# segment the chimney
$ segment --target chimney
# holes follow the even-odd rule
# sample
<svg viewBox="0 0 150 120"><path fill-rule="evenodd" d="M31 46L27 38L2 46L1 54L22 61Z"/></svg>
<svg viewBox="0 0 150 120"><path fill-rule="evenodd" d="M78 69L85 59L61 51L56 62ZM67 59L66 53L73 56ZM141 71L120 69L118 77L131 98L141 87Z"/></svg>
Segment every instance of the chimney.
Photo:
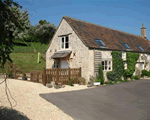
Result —
<svg viewBox="0 0 150 120"><path fill-rule="evenodd" d="M142 24L141 32L141 36L146 39L147 39L146 31L146 27L145 29L144 24Z"/></svg>

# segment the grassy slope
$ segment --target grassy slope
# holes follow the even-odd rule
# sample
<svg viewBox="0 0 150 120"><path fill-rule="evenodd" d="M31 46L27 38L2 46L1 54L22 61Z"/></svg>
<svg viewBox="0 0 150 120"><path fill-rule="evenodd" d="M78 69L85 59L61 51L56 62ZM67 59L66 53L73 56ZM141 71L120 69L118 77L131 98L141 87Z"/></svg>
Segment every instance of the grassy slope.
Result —
<svg viewBox="0 0 150 120"><path fill-rule="evenodd" d="M43 70L44 67L46 67L46 62L42 59L40 57L40 63L37 63L37 53L11 53L10 56L13 61L13 63L17 66L18 66L17 70L21 70L27 73L27 72L34 71L39 71ZM45 60L46 58L45 54L42 54L42 56ZM7 64L5 66L7 72L8 69ZM2 73L1 69L0 68L0 73Z"/></svg>
<svg viewBox="0 0 150 120"><path fill-rule="evenodd" d="M43 44L41 47L41 44L36 42L30 43L32 42L25 42L29 45L31 46L20 46L14 45L14 51L12 52L25 52L29 53L30 52L34 52L34 49L36 49L36 52L40 52L45 53L48 46L48 44Z"/></svg>
<svg viewBox="0 0 150 120"><path fill-rule="evenodd" d="M9 56L12 58L14 64L18 65L20 67L19 69L24 71L27 72L38 70L43 70L44 67L46 67L46 64L44 60L42 59L40 59L40 62L42 63L37 63L37 53L13 53ZM45 60L46 55L45 57L45 54L42 54L42 56Z"/></svg>
<svg viewBox="0 0 150 120"><path fill-rule="evenodd" d="M35 71L39 71L43 70L44 67L46 67L46 61L44 61L41 57L40 60L41 63L37 63L37 55L39 54L35 53L34 54L34 50L35 48L37 53L38 52L42 53L42 57L46 60L45 50L46 52L48 45L49 44L43 44L41 47L41 44L37 42L25 42L30 46L20 46L14 45L14 49L13 53L10 54L10 56L14 64L18 66L17 70L21 70L25 72ZM6 71L8 71L8 69L7 64L5 65ZM26 43L24 42L22 41L17 41L20 43ZM0 73L2 73L2 71L0 68Z"/></svg>

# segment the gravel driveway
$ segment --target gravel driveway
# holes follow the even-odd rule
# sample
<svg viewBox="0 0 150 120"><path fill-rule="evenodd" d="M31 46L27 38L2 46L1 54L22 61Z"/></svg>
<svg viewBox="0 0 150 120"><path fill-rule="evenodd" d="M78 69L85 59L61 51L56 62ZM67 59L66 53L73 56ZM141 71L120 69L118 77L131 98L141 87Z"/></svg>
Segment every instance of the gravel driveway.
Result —
<svg viewBox="0 0 150 120"><path fill-rule="evenodd" d="M83 85L75 85L75 87L72 87L67 85L66 87L59 89L52 88L48 88L39 83L36 83L19 80L12 79L8 79L7 82L13 98L17 101L17 105L11 98L11 101L14 107L13 108L19 111L24 113L27 117L33 120L73 120L73 118L68 115L61 110L57 107L51 103L40 97L39 94L50 93L54 93L58 92L69 91L85 89L90 89ZM0 106L5 106L10 107L10 105L7 99L5 91L5 84L3 83L4 84L0 84ZM3 79L0 78L0 83Z"/></svg>
<svg viewBox="0 0 150 120"><path fill-rule="evenodd" d="M57 93L41 94L41 98L42 97L51 103L55 105L76 120L150 120L150 80L137 80L139 81L134 81L130 82L117 84L108 86L103 86L85 90Z"/></svg>

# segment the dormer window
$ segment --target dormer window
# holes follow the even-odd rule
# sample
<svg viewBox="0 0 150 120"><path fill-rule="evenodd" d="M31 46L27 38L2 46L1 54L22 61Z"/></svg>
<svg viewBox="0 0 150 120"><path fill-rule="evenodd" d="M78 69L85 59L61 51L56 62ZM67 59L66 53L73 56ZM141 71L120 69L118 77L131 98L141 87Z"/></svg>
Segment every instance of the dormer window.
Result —
<svg viewBox="0 0 150 120"><path fill-rule="evenodd" d="M103 47L107 47L106 46L100 39L95 39L95 40L98 44L99 45Z"/></svg>
<svg viewBox="0 0 150 120"><path fill-rule="evenodd" d="M122 44L126 49L130 49L130 48L126 43L122 43Z"/></svg>
<svg viewBox="0 0 150 120"><path fill-rule="evenodd" d="M142 51L144 51L144 49L140 46L138 45L137 47Z"/></svg>
<svg viewBox="0 0 150 120"><path fill-rule="evenodd" d="M67 36L62 36L61 39L61 47L60 45L61 49L68 49L69 47L69 37Z"/></svg>

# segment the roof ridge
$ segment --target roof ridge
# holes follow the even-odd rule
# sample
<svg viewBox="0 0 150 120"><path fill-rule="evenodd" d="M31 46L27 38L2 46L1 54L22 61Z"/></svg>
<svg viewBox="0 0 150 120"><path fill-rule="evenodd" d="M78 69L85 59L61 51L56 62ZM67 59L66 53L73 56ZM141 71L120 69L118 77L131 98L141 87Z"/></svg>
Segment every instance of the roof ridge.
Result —
<svg viewBox="0 0 150 120"><path fill-rule="evenodd" d="M103 26L96 24L92 23L82 20L74 18L67 16L63 16L63 18L67 17L78 21L87 23L101 27L102 27L113 30L127 34L132 35L138 37L140 37L144 39L144 38L138 35L133 34L122 31L115 29ZM146 39L145 38L145 40L146 40ZM147 38L147 40L148 40L148 39Z"/></svg>

